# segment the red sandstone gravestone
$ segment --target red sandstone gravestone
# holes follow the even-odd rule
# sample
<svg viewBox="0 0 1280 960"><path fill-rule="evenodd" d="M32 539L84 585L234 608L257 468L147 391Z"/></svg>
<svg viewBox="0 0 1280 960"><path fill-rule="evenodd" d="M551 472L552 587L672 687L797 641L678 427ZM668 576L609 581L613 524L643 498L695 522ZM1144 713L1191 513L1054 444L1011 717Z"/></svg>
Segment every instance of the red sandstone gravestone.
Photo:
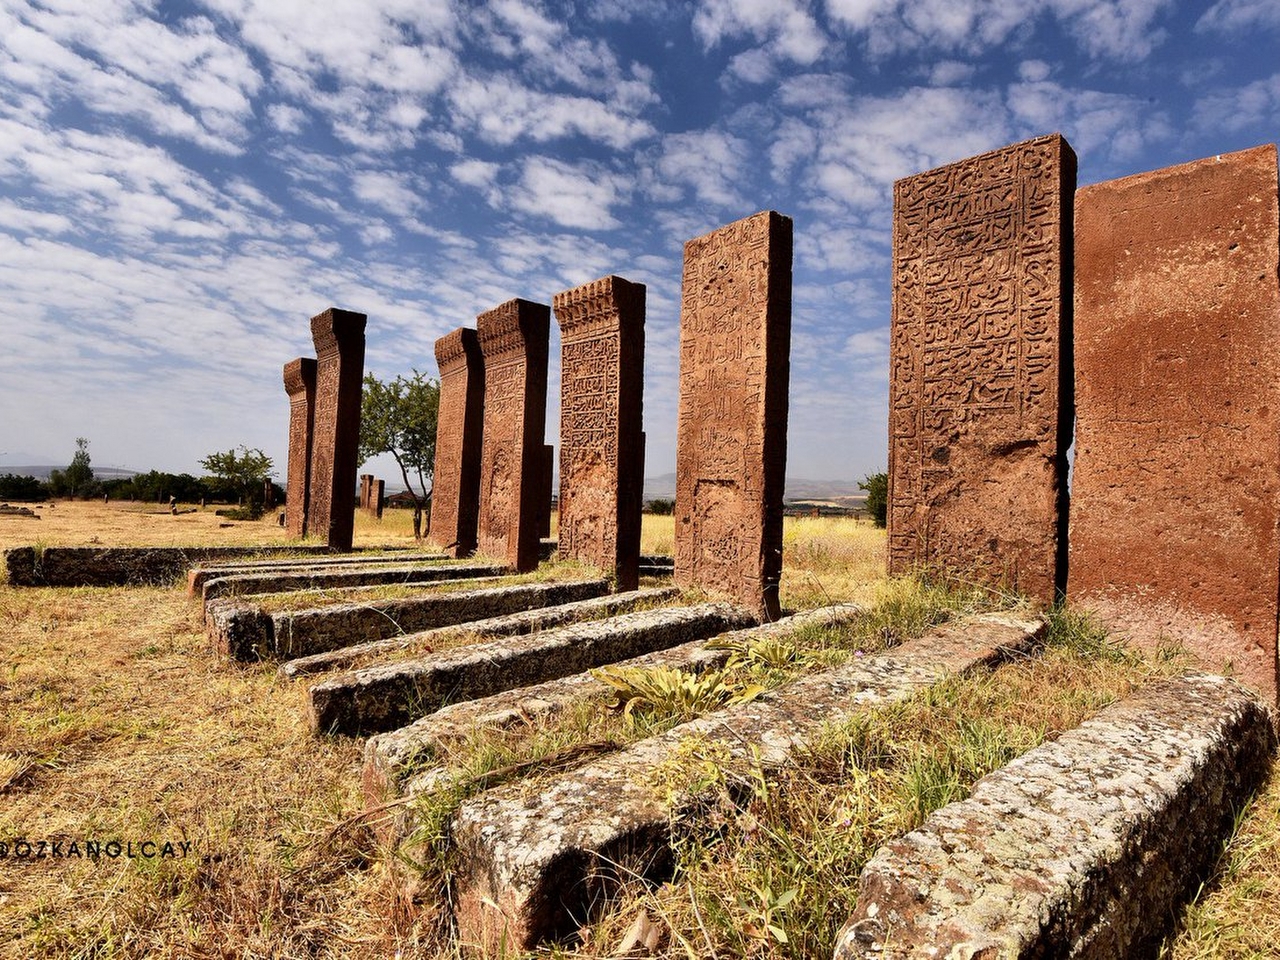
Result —
<svg viewBox="0 0 1280 960"><path fill-rule="evenodd" d="M307 517L316 376L316 360L309 358L297 358L284 365L283 372L284 385L290 402L289 438L286 496L286 531L290 537L303 537L307 532Z"/></svg>
<svg viewBox="0 0 1280 960"><path fill-rule="evenodd" d="M364 355L366 315L332 308L311 319L311 329L317 355L317 370L308 516L308 532L325 535L331 550L351 551L353 533Z"/></svg>
<svg viewBox="0 0 1280 960"><path fill-rule="evenodd" d="M539 557L539 502L543 489L542 470L550 311L549 306L516 298L478 317L476 326L484 365L485 391L478 532L478 550L493 557L503 557L518 572L537 568Z"/></svg>
<svg viewBox="0 0 1280 960"><path fill-rule="evenodd" d="M484 407L484 366L476 331L468 328L458 328L435 342L435 353L440 375L436 454L434 467L430 524L432 538L456 557L470 557L476 546L480 483L480 464Z"/></svg>
<svg viewBox="0 0 1280 960"><path fill-rule="evenodd" d="M376 479L373 483L369 508L369 511L372 516L378 519L382 518L385 501L385 481L381 479Z"/></svg>
<svg viewBox="0 0 1280 960"><path fill-rule="evenodd" d="M558 553L614 572L618 591L637 589L643 478L642 411L645 287L612 275L555 295L553 304L561 335L561 443Z"/></svg>
<svg viewBox="0 0 1280 960"><path fill-rule="evenodd" d="M791 309L792 220L768 210L685 243L680 335L680 388L677 448L675 575L677 584L728 594L769 620L779 617L778 591L782 565L782 506L785 475Z"/></svg>
<svg viewBox="0 0 1280 960"><path fill-rule="evenodd" d="M1062 137L1052 134L897 181L895 185L893 313L891 331L889 496L889 565L891 574L924 567L1002 588L1013 588L1048 605L1065 586L1066 457L1071 431L1070 337L1072 200L1076 168L1074 152Z"/></svg>
<svg viewBox="0 0 1280 960"><path fill-rule="evenodd" d="M543 445L540 466L540 478L542 484L538 516L538 533L540 540L549 538L551 533L552 498L554 491L555 445Z"/></svg>
<svg viewBox="0 0 1280 960"><path fill-rule="evenodd" d="M1181 642L1217 670L1229 662L1240 679L1276 698L1277 597L1280 592L1280 236L1276 148L1271 145L1094 185L1076 195L1076 338L1077 451L1072 492L1070 597L1098 612L1119 634L1139 643Z"/></svg>

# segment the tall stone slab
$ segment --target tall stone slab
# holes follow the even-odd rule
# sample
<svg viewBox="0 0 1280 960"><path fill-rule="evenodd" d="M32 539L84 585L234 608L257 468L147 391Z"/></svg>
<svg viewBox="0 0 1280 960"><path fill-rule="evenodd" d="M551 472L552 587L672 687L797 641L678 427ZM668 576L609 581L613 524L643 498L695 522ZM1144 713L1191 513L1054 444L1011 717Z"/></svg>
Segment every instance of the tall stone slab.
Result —
<svg viewBox="0 0 1280 960"><path fill-rule="evenodd" d="M560 494L558 543L560 555L613 571L618 591L637 589L643 481L642 407L644 346L645 286L612 275L555 295L553 305L561 336Z"/></svg>
<svg viewBox="0 0 1280 960"><path fill-rule="evenodd" d="M307 532L307 515L310 485L310 474L316 381L316 360L309 358L297 358L283 365L283 379L290 405L287 478L286 483L286 531L290 537L303 537Z"/></svg>
<svg viewBox="0 0 1280 960"><path fill-rule="evenodd" d="M1073 414L1071 363L1072 202L1076 173L1076 156L1062 136L1052 134L897 181L895 185L888 498L889 569L894 574L920 567L1000 588L1014 589L1049 605L1066 586L1066 472Z"/></svg>
<svg viewBox="0 0 1280 960"><path fill-rule="evenodd" d="M1152 645L1164 637L1185 644L1215 670L1229 664L1238 678L1275 700L1280 558L1280 247L1276 147L1270 145L1090 186L1077 194L1076 310L1077 442L1072 501L1070 598L1100 613L1121 636Z"/></svg>
<svg viewBox="0 0 1280 960"><path fill-rule="evenodd" d="M431 536L455 557L469 557L476 549L479 506L481 450L484 413L484 366L477 331L467 328L458 328L435 342L434 349L440 376L437 433L430 520Z"/></svg>
<svg viewBox="0 0 1280 960"><path fill-rule="evenodd" d="M373 488L374 476L367 474L360 475L359 500L359 507L363 512L368 512L370 504L370 500Z"/></svg>
<svg viewBox="0 0 1280 960"><path fill-rule="evenodd" d="M730 595L769 621L780 614L778 593L782 566L782 508L785 477L791 311L792 220L767 210L685 243L680 336L680 391L678 415L675 575L677 584Z"/></svg>
<svg viewBox="0 0 1280 960"><path fill-rule="evenodd" d="M346 552L352 549L365 340L366 314L332 308L310 319L317 357L317 366L308 532L326 536L329 549Z"/></svg>
<svg viewBox="0 0 1280 960"><path fill-rule="evenodd" d="M505 558L508 564L520 572L536 569L539 558L539 503L543 486L541 463L543 456L550 306L516 298L478 317L476 327L484 363L485 379L484 425L481 460L481 488L478 527L478 550L491 556Z"/></svg>
<svg viewBox="0 0 1280 960"><path fill-rule="evenodd" d="M369 511L372 516L378 519L382 518L385 501L385 480L381 479L376 479L373 484L371 492L371 497Z"/></svg>

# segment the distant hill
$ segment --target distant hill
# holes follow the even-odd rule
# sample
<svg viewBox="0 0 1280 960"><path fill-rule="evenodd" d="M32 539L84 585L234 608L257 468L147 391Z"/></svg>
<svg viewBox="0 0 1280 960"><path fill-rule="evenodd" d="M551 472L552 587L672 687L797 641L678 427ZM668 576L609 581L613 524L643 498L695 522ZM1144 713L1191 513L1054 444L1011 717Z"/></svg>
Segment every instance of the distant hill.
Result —
<svg viewBox="0 0 1280 960"><path fill-rule="evenodd" d="M799 500L812 501L865 500L865 491L859 490L857 481L829 480L816 480L788 477L785 484L784 499L788 501ZM675 499L676 473L668 473L654 477L644 478L643 497L646 501L656 499Z"/></svg>
<svg viewBox="0 0 1280 960"><path fill-rule="evenodd" d="M51 470L67 470L67 464L60 465L38 465L0 466L0 474L10 474L16 476L31 476L40 481L48 481ZM92 467L95 479L101 480L120 479L127 479L136 475L137 471L111 467Z"/></svg>

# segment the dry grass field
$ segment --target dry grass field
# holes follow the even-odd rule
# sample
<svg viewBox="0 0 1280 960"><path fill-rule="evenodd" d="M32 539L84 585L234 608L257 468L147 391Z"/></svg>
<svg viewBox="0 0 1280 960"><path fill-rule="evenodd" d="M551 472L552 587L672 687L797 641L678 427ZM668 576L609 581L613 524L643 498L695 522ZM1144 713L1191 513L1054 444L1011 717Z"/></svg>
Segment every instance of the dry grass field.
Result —
<svg viewBox="0 0 1280 960"><path fill-rule="evenodd" d="M0 844L0 958L446 957L429 916L415 920L392 868L393 852L378 849L360 790L360 741L310 736L305 721L305 684L278 680L273 665L229 665L208 648L197 603L174 588L17 589L0 583ZM759 804L732 821L714 850L691 843L680 851L682 870L674 883L637 897L617 918L590 930L577 956L609 957L624 927L639 909L671 930L662 955L674 957L815 956L857 878L848 866L887 833L902 830L951 793L922 795L920 780L899 784L871 776L862 792L818 752ZM1174 653L1148 663L1081 629L1034 662L1010 665L986 679L954 684L929 703L909 704L877 729L907 756L938 765L978 726L992 735L984 764L997 764L1152 675L1178 668ZM1279 788L1273 783L1245 815L1217 880L1188 914L1187 929L1167 951L1175 958L1272 956L1280 937ZM881 605L886 637L913 607L941 611L947 602L882 578L883 532L846 519L787 520L783 603L802 607L848 598ZM42 506L40 520L0 516L0 549L23 545L267 545L285 542L274 518L228 525L209 510L172 516L154 505L62 503ZM409 513L389 510L382 522L358 516L355 542L361 546L412 545ZM645 517L644 551L671 552L672 518ZM984 765L946 771L948 788L962 790ZM851 832L849 824L865 813L874 830ZM791 934L786 943L770 933L769 920ZM105 848L97 858L84 855L90 842ZM859 815L864 795L880 805Z"/></svg>

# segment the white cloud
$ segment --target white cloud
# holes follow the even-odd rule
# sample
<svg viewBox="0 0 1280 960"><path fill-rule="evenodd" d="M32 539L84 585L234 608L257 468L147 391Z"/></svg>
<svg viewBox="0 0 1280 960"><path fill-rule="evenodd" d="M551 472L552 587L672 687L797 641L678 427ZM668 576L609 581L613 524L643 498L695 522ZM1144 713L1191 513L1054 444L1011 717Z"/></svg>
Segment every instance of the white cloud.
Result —
<svg viewBox="0 0 1280 960"><path fill-rule="evenodd" d="M930 84L936 86L953 86L969 82L975 75L976 69L972 64L951 60L943 60L935 63L930 67L929 78Z"/></svg>
<svg viewBox="0 0 1280 960"><path fill-rule="evenodd" d="M1238 34L1254 28L1271 28L1280 27L1280 6L1272 0L1219 0L1197 21L1196 30L1203 32L1212 31L1227 34Z"/></svg>
<svg viewBox="0 0 1280 960"><path fill-rule="evenodd" d="M651 192L671 198L672 194L662 192L660 188L692 189L697 202L723 209L750 206L744 199L738 186L745 180L744 164L751 149L747 142L724 131L710 129L670 135L663 140L660 154L654 166L657 183Z"/></svg>
<svg viewBox="0 0 1280 960"><path fill-rule="evenodd" d="M1260 127L1273 131L1269 137L1274 141L1274 132L1280 125L1280 73L1234 89L1228 88L1205 94L1195 102L1192 115L1192 123L1195 128L1212 133L1223 131L1231 132Z"/></svg>
<svg viewBox="0 0 1280 960"><path fill-rule="evenodd" d="M817 24L805 0L699 0L693 19L693 31L707 50L727 40L750 36L760 43L768 42L770 49L776 56L803 65L811 65L821 56L829 41Z"/></svg>
<svg viewBox="0 0 1280 960"><path fill-rule="evenodd" d="M628 191L625 180L596 166L585 164L576 166L547 157L535 156L526 161L519 184L510 191L510 203L517 210L549 219L563 227L591 230L609 230L621 226L611 209L626 200Z"/></svg>

